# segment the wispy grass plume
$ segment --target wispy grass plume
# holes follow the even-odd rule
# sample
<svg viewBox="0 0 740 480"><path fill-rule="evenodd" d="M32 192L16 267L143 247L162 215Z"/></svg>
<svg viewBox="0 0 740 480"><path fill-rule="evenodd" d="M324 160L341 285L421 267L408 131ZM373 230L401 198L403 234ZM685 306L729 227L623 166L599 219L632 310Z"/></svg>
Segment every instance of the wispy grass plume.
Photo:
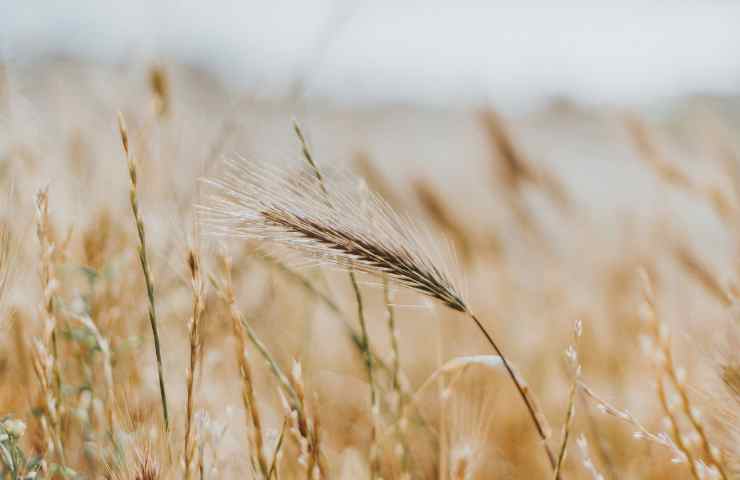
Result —
<svg viewBox="0 0 740 480"><path fill-rule="evenodd" d="M224 176L205 181L214 188L206 204L199 209L205 230L215 235L264 241L286 246L322 263L326 262L372 274L386 274L398 283L440 301L452 309L462 312L469 311L462 295L450 279L450 275L433 261L429 245L421 241L419 229L396 213L380 197L364 188L359 180L345 173L327 176L319 183L303 169L284 170L238 158L227 160Z"/></svg>

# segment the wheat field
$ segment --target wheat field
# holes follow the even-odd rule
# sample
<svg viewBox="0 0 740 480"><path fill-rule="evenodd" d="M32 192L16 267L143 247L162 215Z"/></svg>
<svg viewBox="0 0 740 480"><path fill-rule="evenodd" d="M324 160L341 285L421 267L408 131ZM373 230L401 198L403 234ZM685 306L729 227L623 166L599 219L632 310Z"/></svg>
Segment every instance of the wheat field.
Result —
<svg viewBox="0 0 740 480"><path fill-rule="evenodd" d="M489 106L442 110L405 107L367 108L264 100L222 85L206 73L174 64L104 66L52 60L40 64L0 69L0 459L3 478L213 479L217 478L466 479L727 479L740 477L737 413L740 409L740 331L737 324L740 169L737 116L729 101L692 97L654 108L584 107L561 99L527 114L504 114Z"/></svg>

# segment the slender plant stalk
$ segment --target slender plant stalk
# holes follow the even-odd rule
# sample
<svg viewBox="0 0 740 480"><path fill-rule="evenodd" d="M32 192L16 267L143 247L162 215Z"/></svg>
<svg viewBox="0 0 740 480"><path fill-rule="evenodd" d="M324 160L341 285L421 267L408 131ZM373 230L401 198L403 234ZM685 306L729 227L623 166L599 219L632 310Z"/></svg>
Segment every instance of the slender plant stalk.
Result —
<svg viewBox="0 0 740 480"><path fill-rule="evenodd" d="M262 424L254 393L254 384L251 369L247 355L247 340L244 325L238 316L232 315L232 325L234 334L237 340L236 356L242 381L242 399L245 412L252 424L248 430L251 435L250 439L256 459L256 463L263 478L268 480L269 476L269 469L267 461L264 455L264 445Z"/></svg>
<svg viewBox="0 0 740 480"><path fill-rule="evenodd" d="M189 480L193 477L191 470L196 452L196 442L193 430L194 408L194 395L195 375L200 359L201 348L200 325L205 307L204 298L204 284L201 273L199 256L191 250L188 256L188 264L191 277L191 283L193 295L193 309L189 324L190 360L186 376L186 424L184 442L184 449L185 479Z"/></svg>
<svg viewBox="0 0 740 480"><path fill-rule="evenodd" d="M354 345L362 352L362 336L350 322L342 310L331 298L321 291L303 276L288 267L278 260L268 255L262 255L257 257L275 268L291 280L297 283L311 295L319 299L342 320L342 324ZM387 364L379 354L373 349L372 345L368 345L372 358L375 373L381 372L387 376L392 383L397 383L397 392L399 396L399 408L400 416L397 420L399 423L398 427L405 431L410 415L408 405L415 405L411 393L401 384L402 374L399 364L395 366ZM279 370L274 361L269 358L269 353L264 345L256 336L249 323L245 321L245 327L250 338L267 360L273 371ZM395 310L391 304L386 301L386 310L390 312L389 321L393 321L395 332ZM422 416L416 411L413 420L423 427L429 428ZM405 454L407 467L411 464L411 458L407 450ZM398 349L398 336L396 331L394 341L396 346L391 348ZM395 360L400 363L400 355L397 350ZM218 283L212 278L212 283L219 289ZM384 276L387 283L389 278Z"/></svg>
<svg viewBox="0 0 740 480"><path fill-rule="evenodd" d="M342 324L351 341L358 349L362 350L362 335L354 326L350 324L350 321L341 309L330 297L320 290L311 282L297 272L289 268L278 260L268 255L262 255L258 257L296 283L297 283L309 294L317 298L322 302L335 314L342 320ZM373 366L376 370L380 370L392 378L393 374L393 368L389 365L373 350L372 345L368 345L373 361Z"/></svg>
<svg viewBox="0 0 740 480"><path fill-rule="evenodd" d="M246 337L243 330L243 327L239 321L233 321L234 333L238 340L237 345L237 358L239 365L240 373L242 380L242 399L245 410L252 424L249 430L251 434L250 443L252 444L253 452L256 458L256 463L259 468L262 478L269 479L269 467L264 452L264 439L261 419L254 392L254 383L250 365L248 360L246 346Z"/></svg>
<svg viewBox="0 0 740 480"><path fill-rule="evenodd" d="M380 411L373 372L373 356L370 350L370 343L366 325L362 295L354 270L350 265L348 276L356 299L358 318L360 328L361 342L359 346L364 356L370 390L371 408L371 435L370 460L371 480L377 478L379 474L379 448L377 442L377 426L379 419ZM329 208L334 208L320 170L315 162L298 122L294 121L293 126L301 145L303 156L315 175Z"/></svg>
<svg viewBox="0 0 740 480"><path fill-rule="evenodd" d="M236 304L236 299L233 288L231 268L231 258L225 255L219 256L222 267L223 282L218 282L212 279L212 282L215 286L219 295L229 308L229 313L233 320L239 323L244 329L244 331L257 350L262 356L281 385L283 389L288 395L294 408L297 401L297 395L288 377L271 354L266 346L258 336L252 327L249 321L246 320Z"/></svg>
<svg viewBox="0 0 740 480"><path fill-rule="evenodd" d="M36 352L40 366L36 370L44 392L47 416L51 425L55 448L59 463L64 466L66 462L62 439L63 435L61 417L64 406L62 391L62 378L59 366L59 354L57 332L57 316L54 303L57 286L56 272L53 261L53 255L56 248L51 239L48 206L48 189L41 189L36 196L36 205L37 219L36 226L38 240L41 248L40 265L41 280L43 291L43 302L41 310L44 316L43 341L37 345Z"/></svg>
<svg viewBox="0 0 740 480"><path fill-rule="evenodd" d="M312 452L315 464L316 464L321 478L328 478L328 474L329 470L326 464L325 457L322 452L322 444L320 416L317 409L313 407L313 416L312 441L313 448Z"/></svg>
<svg viewBox="0 0 740 480"><path fill-rule="evenodd" d="M62 439L61 420L57 403L54 396L52 383L53 379L53 358L42 341L35 339L33 359L33 367L40 384L43 395L44 402L43 406L44 414L41 418L41 426L45 436L51 439L59 464L63 469L66 464L66 459L64 451L64 444Z"/></svg>
<svg viewBox="0 0 740 480"><path fill-rule="evenodd" d="M379 447L377 437L377 433L380 411L373 372L373 358L369 348L369 338L365 320L363 301L354 271L350 269L349 273L356 299L358 315L363 343L362 350L364 355L370 388L371 410L371 437L370 458L371 480L377 478L379 474Z"/></svg>
<svg viewBox="0 0 740 480"><path fill-rule="evenodd" d="M303 438L312 441L309 430L309 421L302 395L302 384L289 378L283 371L274 359L264 344L257 336L249 322L245 320L237 306L233 288L231 272L231 259L223 254L220 258L223 272L223 282L212 281L216 287L220 296L228 306L234 332L238 342L237 358L239 362L243 383L242 398L245 408L253 423L254 437L252 441L258 446L258 457L255 462L255 467L259 469L264 478L269 479L273 474L262 452L263 441L261 425L252 390L251 372L246 357L246 338L251 341L265 360L282 387L281 391L287 395L286 408L295 413L298 433Z"/></svg>
<svg viewBox="0 0 740 480"><path fill-rule="evenodd" d="M693 476L697 478L703 477L698 467L699 461L692 452L690 443L685 439L690 437L681 431L678 414L682 413L688 419L706 458L701 460L711 467L715 468L719 477L724 480L729 478L719 450L713 447L709 440L703 424L698 417L697 410L692 406L685 387L685 383L678 373L673 358L669 329L658 317L655 295L651 281L646 271L642 268L639 272L642 283L641 295L645 308L643 315L654 344L654 354L657 371L657 378L659 399L669 421L674 439L676 444L686 458ZM677 401L673 401L668 386L675 392Z"/></svg>
<svg viewBox="0 0 740 480"><path fill-rule="evenodd" d="M320 421L317 412L313 408L313 420L309 416L306 404L305 389L302 377L302 367L299 361L295 360L291 371L290 380L298 399L299 411L305 413L304 418L294 415L291 411L291 420L292 424L291 431L299 439L300 457L299 463L306 463L307 480L314 480L318 478L328 478L328 469L323 458L321 450Z"/></svg>
<svg viewBox="0 0 740 480"><path fill-rule="evenodd" d="M439 431L438 452L439 463L438 464L438 478L445 479L449 474L449 436L447 420L448 400L448 396L444 393L448 387L445 376L441 375L437 378L437 394L440 412L438 418L439 423L438 427ZM435 318L436 322L435 336L436 344L437 365L443 365L444 346L442 330L443 326L441 318Z"/></svg>
<svg viewBox="0 0 740 480"><path fill-rule="evenodd" d="M566 353L573 369L573 378L569 394L568 404L565 421L563 426L561 444L554 473L554 479L559 476L566 457L567 449L570 436L572 423L575 415L575 409L576 397L581 371L581 366L578 354L578 348L582 331L582 323L579 318L575 325L572 344L567 348Z"/></svg>
<svg viewBox="0 0 740 480"><path fill-rule="evenodd" d="M147 254L146 236L145 227L140 212L138 202L137 165L134 155L130 152L128 132L123 115L120 111L118 115L119 130L123 148L127 161L130 180L130 202L137 229L139 244L138 252L146 286L148 302L148 315L153 335L154 341L159 386L165 429L169 433L169 416L167 398L164 379L163 364L158 326L154 287L152 276Z"/></svg>
<svg viewBox="0 0 740 480"><path fill-rule="evenodd" d="M37 218L37 235L41 250L41 276L44 298L43 310L45 314L44 336L51 339L46 343L50 343L53 362L53 373L55 394L61 406L62 401L62 383L61 374L58 363L59 354L57 332L57 316L55 311L54 300L57 287L55 268L53 262L53 257L56 247L53 243L50 234L50 228L48 208L48 188L38 191L36 198Z"/></svg>
<svg viewBox="0 0 740 480"><path fill-rule="evenodd" d="M397 326L395 320L395 309L392 304L391 293L387 276L383 276L383 290L392 354L391 371L392 375L391 380L393 390L396 397L394 406L395 410L396 433L400 448L401 478L407 478L409 475L409 464L408 445L406 439L405 396L401 382L400 348L399 347Z"/></svg>
<svg viewBox="0 0 740 480"><path fill-rule="evenodd" d="M519 377L514 371L507 358L495 342L492 337L474 314L467 313L482 333L496 353L501 359L507 373L516 387L522 400L525 405L540 438L551 466L555 471L557 463L555 456L547 442L548 438L548 431L541 413L530 397L528 387ZM559 479L563 477L559 473L556 478Z"/></svg>
<svg viewBox="0 0 740 480"><path fill-rule="evenodd" d="M214 233L276 243L303 253L308 257L329 262L347 269L380 276L385 275L399 284L441 302L449 308L464 314L472 319L501 358L527 409L540 437L553 470L557 460L547 444L548 433L544 416L536 405L524 381L517 377L507 358L471 310L445 271L434 262L428 248L420 240L420 232L414 225L396 213L380 198L348 179L343 183L336 183L341 177L331 178L332 192L325 187L326 180L317 172L310 152L303 141L304 156L321 183L311 182L300 176L286 176L284 171L264 166L231 162L223 180L209 181L210 185L218 189L211 206L204 206L201 210Z"/></svg>
<svg viewBox="0 0 740 480"><path fill-rule="evenodd" d="M635 429L636 437L653 443L669 449L677 458L683 458L684 454L668 435L663 433L654 433L650 431L632 414L626 410L621 410L606 401L582 381L579 380L578 387L585 397L591 401L604 413L622 421L625 422Z"/></svg>
<svg viewBox="0 0 740 480"><path fill-rule="evenodd" d="M282 447L288 422L288 418L285 418L282 425L276 444L271 461L267 479L271 480L274 475L275 479L279 478L278 469L279 460Z"/></svg>

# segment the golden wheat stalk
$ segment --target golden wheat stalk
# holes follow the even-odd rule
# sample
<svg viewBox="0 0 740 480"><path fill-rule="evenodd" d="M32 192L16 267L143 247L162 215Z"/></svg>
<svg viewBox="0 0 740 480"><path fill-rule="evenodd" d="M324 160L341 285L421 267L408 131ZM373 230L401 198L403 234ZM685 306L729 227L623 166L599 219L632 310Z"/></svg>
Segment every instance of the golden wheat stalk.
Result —
<svg viewBox="0 0 740 480"><path fill-rule="evenodd" d="M398 454L401 465L400 479L409 477L409 449L406 437L405 394L402 384L399 339L399 334L395 319L395 308L393 304L392 295L387 277L383 275L383 291L390 342L392 358L391 364L392 368L391 378L392 396L393 401L391 402L393 410L397 443L395 450Z"/></svg>
<svg viewBox="0 0 740 480"><path fill-rule="evenodd" d="M569 394L568 406L566 412L566 417L563 426L561 443L554 475L554 479L559 475L566 457L568 444L570 436L573 420L575 416L575 400L582 369L578 353L578 349L582 332L582 321L578 318L575 323L572 342L566 350L566 355L573 371L573 378Z"/></svg>
<svg viewBox="0 0 740 480"><path fill-rule="evenodd" d="M671 346L669 328L658 318L655 294L649 276L645 270L641 268L640 273L642 285L643 316L653 343L653 357L656 364L659 399L669 421L676 444L686 456L692 475L698 478L703 478L699 468L700 462L690 450L694 445L701 449L704 457L702 462L715 470L719 478L726 480L730 479L720 451L710 442L706 428L699 416L699 411L692 403L688 395L683 374L675 365ZM678 418L682 413L696 434L695 438L683 433Z"/></svg>
<svg viewBox="0 0 740 480"><path fill-rule="evenodd" d="M118 112L118 124L123 150L127 161L130 180L130 203L136 225L139 242L138 254L145 281L148 301L148 314L154 339L155 352L157 365L158 380L164 420L165 430L169 432L169 415L163 368L163 364L158 327L157 315L153 280L147 252L146 233L138 202L138 169L136 160L133 154L129 149L129 137L123 113Z"/></svg>
<svg viewBox="0 0 740 480"><path fill-rule="evenodd" d="M248 425L249 438L253 451L254 461L259 468L261 474L264 478L268 479L268 466L267 461L264 455L264 445L262 423L254 392L254 384L251 367L247 354L247 343L243 325L239 320L238 317L232 316L233 329L235 337L237 338L237 348L236 353L239 370L242 381L242 400L244 409L248 419L251 423L251 429Z"/></svg>
<svg viewBox="0 0 740 480"><path fill-rule="evenodd" d="M34 371L41 387L41 392L43 399L42 409L43 413L41 420L45 436L49 436L55 454L59 463L63 468L66 464L66 459L61 424L62 419L60 414L59 407L52 385L53 381L54 359L42 341L34 339L34 348L32 360ZM45 422L48 422L50 428L46 428Z"/></svg>
<svg viewBox="0 0 740 480"><path fill-rule="evenodd" d="M190 360L186 376L186 424L184 442L185 479L189 480L193 477L191 470L196 452L196 443L193 429L194 409L194 393L195 375L200 359L201 348L200 325L205 307L205 285L202 278L199 255L191 249L188 255L188 265L191 278L191 283L193 298L192 314L189 323Z"/></svg>
<svg viewBox="0 0 740 480"><path fill-rule="evenodd" d="M60 464L64 466L66 461L62 439L63 435L62 416L64 408L61 373L59 365L59 353L57 333L57 314L55 306L55 298L58 286L53 258L56 249L51 236L48 203L48 189L45 188L36 193L36 232L41 250L40 261L40 272L43 302L40 309L43 315L44 322L41 341L36 341L35 369L44 393L46 414L51 426L54 445Z"/></svg>
<svg viewBox="0 0 740 480"><path fill-rule="evenodd" d="M582 381L579 381L578 387L585 395L589 400L593 402L602 413L618 419L626 423L634 428L633 438L645 440L664 447L668 449L673 453L676 463L685 461L685 455L667 434L663 432L658 433L654 433L648 430L630 411L618 409L601 397Z"/></svg>
<svg viewBox="0 0 740 480"><path fill-rule="evenodd" d="M371 434L370 457L370 472L371 480L375 480L379 475L379 446L377 442L378 432L377 434L380 409L375 383L373 359L365 318L363 297L355 273L354 268L350 265L348 272L349 279L355 296L361 335L359 346L364 355L370 392L371 406ZM326 203L334 209L333 204L329 198L323 176L314 159L299 124L294 120L293 125L296 135L300 143L304 159L311 169L325 197Z"/></svg>
<svg viewBox="0 0 740 480"><path fill-rule="evenodd" d="M556 459L547 442L549 431L543 415L524 380L515 372L500 348L464 300L460 291L450 279L450 275L434 261L431 246L423 242L420 230L410 220L402 218L381 199L351 175L339 174L316 181L314 174L303 171L287 171L241 159L227 160L224 176L206 181L213 190L199 210L202 224L213 235L257 240L290 248L317 261L380 276L385 275L399 284L439 301L453 310L464 313L473 321L502 360L507 373L514 383L540 437L552 468L556 467Z"/></svg>

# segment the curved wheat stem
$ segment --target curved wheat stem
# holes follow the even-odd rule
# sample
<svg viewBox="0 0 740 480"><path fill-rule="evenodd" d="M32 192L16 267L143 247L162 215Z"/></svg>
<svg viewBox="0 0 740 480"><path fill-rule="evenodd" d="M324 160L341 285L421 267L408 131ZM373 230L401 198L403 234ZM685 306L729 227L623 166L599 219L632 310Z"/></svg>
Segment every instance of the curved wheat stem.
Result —
<svg viewBox="0 0 740 480"><path fill-rule="evenodd" d="M379 197L366 189L362 183L347 174L323 175L317 180L315 171L280 169L240 159L227 160L225 175L217 179L205 180L214 189L205 205L198 207L205 230L215 235L258 240L287 247L317 261L376 275L385 275L399 284L439 301L451 309L465 314L475 323L491 346L501 358L508 375L512 379L542 442L553 470L557 459L546 442L549 435L546 422L523 379L516 374L501 349L465 301L460 291L450 279L449 273L432 260L431 247L420 240L422 235L412 222L401 217Z"/></svg>

